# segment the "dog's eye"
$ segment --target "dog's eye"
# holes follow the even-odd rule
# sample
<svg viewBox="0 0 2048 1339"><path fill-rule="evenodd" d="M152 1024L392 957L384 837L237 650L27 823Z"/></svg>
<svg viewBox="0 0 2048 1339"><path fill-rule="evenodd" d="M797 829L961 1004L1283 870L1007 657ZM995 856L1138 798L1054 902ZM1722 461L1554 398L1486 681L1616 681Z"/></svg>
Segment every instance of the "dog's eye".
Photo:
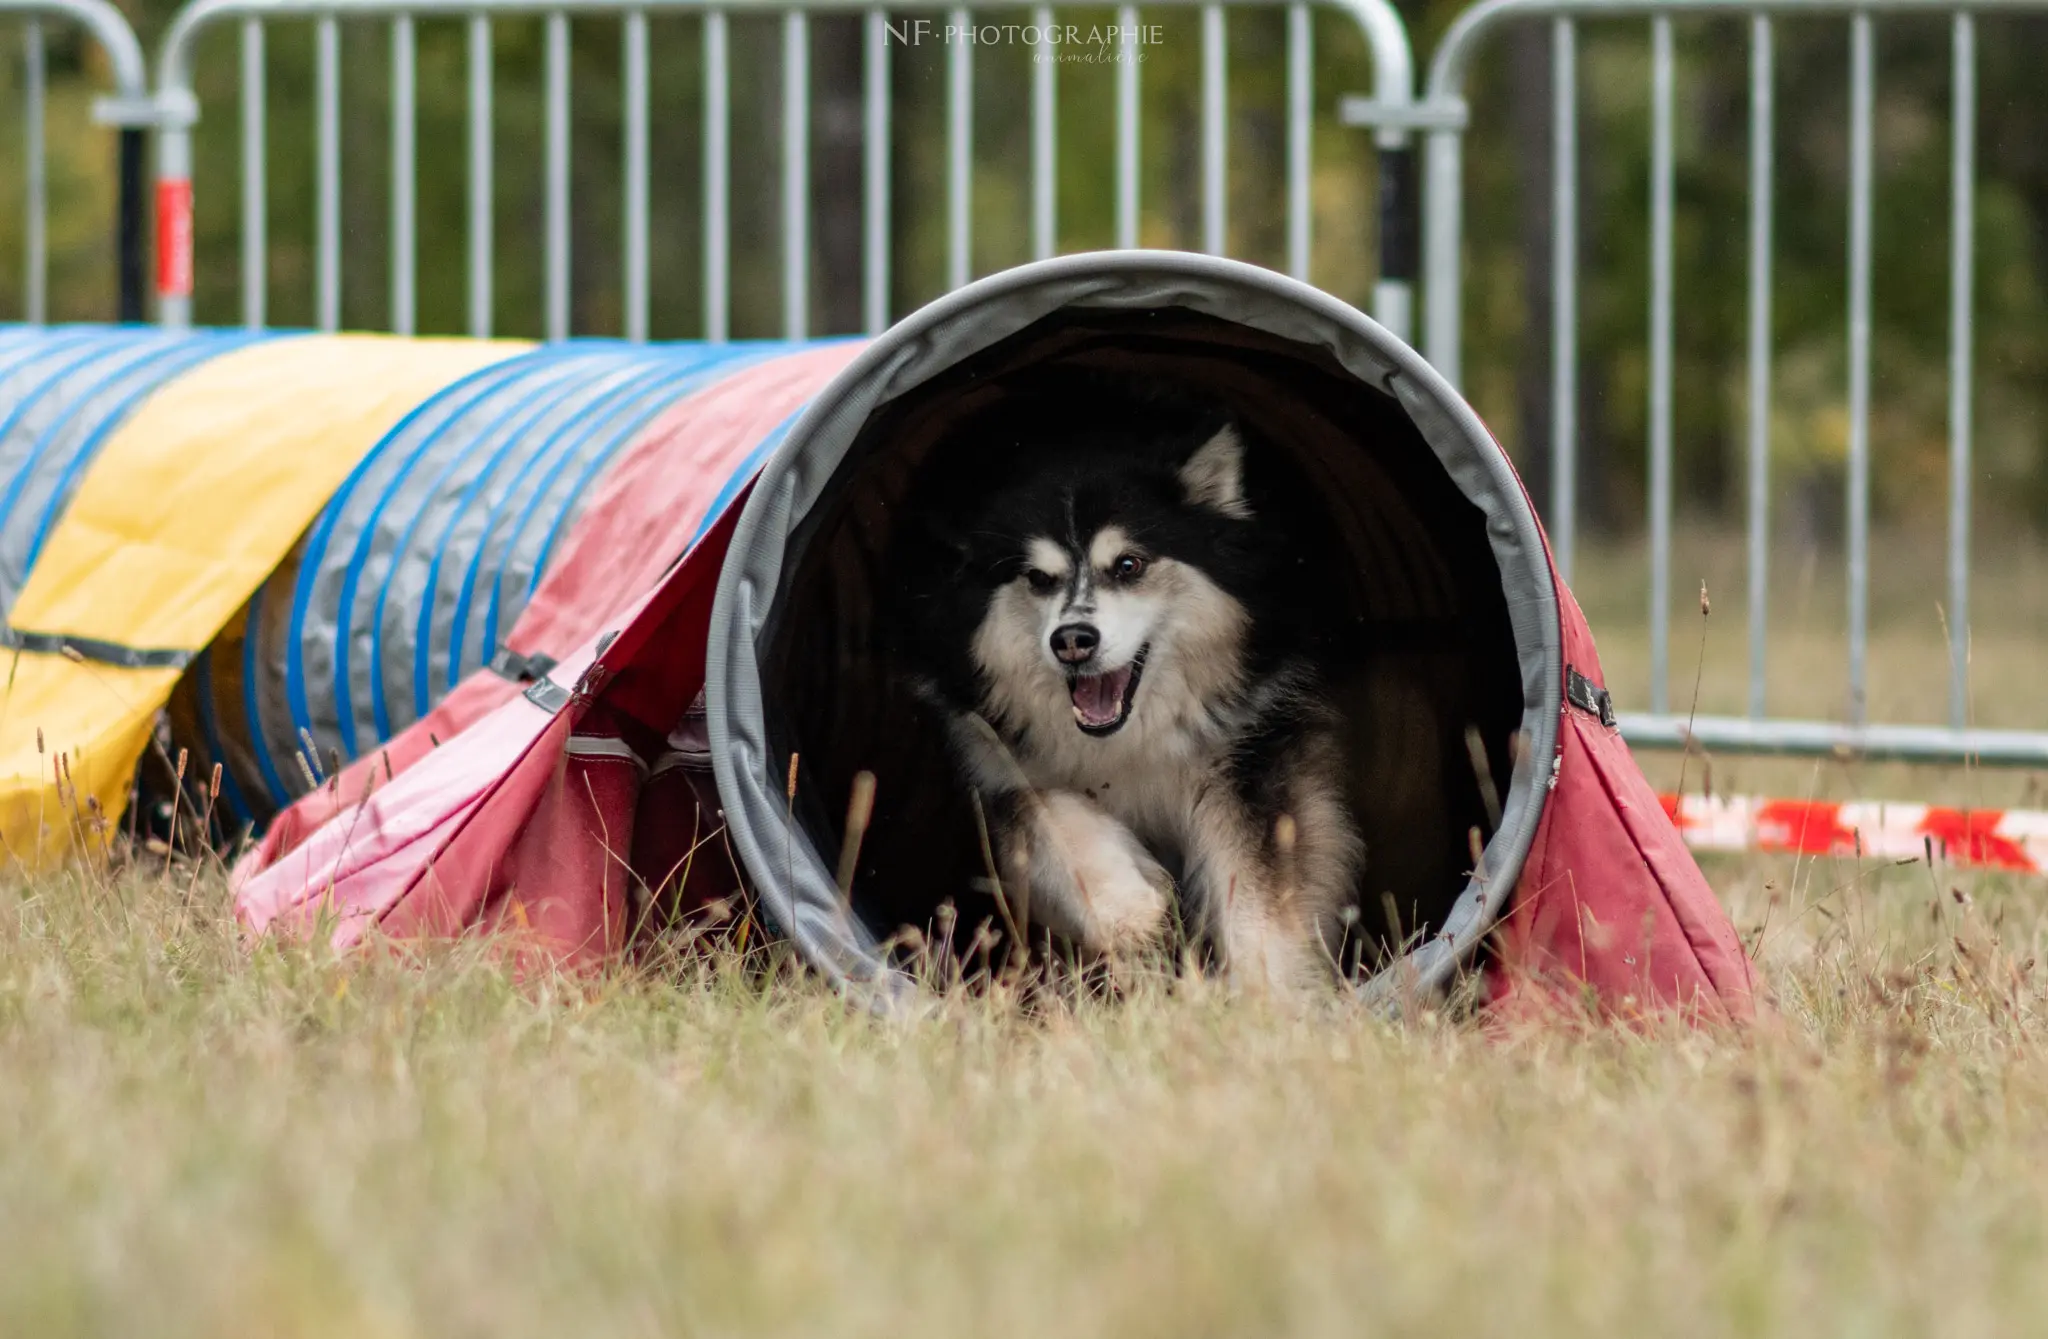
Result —
<svg viewBox="0 0 2048 1339"><path fill-rule="evenodd" d="M1028 568L1025 572L1026 581L1032 592L1041 595L1051 594L1060 584L1057 577L1040 569Z"/></svg>
<svg viewBox="0 0 2048 1339"><path fill-rule="evenodd" d="M1110 573L1115 580L1122 582L1134 581L1146 571L1147 563L1145 558L1133 553L1125 553L1116 558L1111 564Z"/></svg>

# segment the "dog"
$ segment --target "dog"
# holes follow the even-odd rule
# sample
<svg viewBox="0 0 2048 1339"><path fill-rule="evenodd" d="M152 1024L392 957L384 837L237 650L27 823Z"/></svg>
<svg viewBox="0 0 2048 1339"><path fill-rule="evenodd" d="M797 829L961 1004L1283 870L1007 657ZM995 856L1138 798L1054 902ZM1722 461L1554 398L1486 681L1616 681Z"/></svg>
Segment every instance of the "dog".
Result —
<svg viewBox="0 0 2048 1339"><path fill-rule="evenodd" d="M955 466L913 507L919 539L904 578L903 651L913 692L939 717L952 755L981 807L997 890L1019 924L1044 927L1087 953L1117 958L1167 942L1175 925L1217 959L1232 983L1277 995L1331 979L1365 855L1346 792L1339 719L1326 701L1306 630L1315 590L1281 523L1264 522L1247 478L1262 457L1249 430L1222 413L1159 394L1120 397L1091 386L1005 401L954 433Z"/></svg>

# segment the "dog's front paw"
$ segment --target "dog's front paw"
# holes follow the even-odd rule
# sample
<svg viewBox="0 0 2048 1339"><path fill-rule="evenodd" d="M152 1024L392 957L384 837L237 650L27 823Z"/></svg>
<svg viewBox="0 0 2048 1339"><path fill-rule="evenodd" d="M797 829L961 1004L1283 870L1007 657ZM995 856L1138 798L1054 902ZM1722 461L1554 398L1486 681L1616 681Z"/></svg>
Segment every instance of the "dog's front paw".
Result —
<svg viewBox="0 0 2048 1339"><path fill-rule="evenodd" d="M1089 948L1116 956L1159 943L1167 927L1173 884L1170 874L1147 853L1140 849L1099 852L1080 876L1080 894L1086 904L1088 927L1081 940Z"/></svg>
<svg viewBox="0 0 2048 1339"><path fill-rule="evenodd" d="M1165 933L1173 888L1173 879L1130 830L1082 797L1066 792L1047 792L1038 799L1032 837L1031 914L1035 920L1087 950L1118 956L1157 943Z"/></svg>
<svg viewBox="0 0 2048 1339"><path fill-rule="evenodd" d="M1273 914L1271 908L1251 906L1249 897L1232 910L1224 925L1224 955L1231 986L1247 994L1282 1002L1297 1001L1330 978L1331 971L1312 928L1295 917Z"/></svg>

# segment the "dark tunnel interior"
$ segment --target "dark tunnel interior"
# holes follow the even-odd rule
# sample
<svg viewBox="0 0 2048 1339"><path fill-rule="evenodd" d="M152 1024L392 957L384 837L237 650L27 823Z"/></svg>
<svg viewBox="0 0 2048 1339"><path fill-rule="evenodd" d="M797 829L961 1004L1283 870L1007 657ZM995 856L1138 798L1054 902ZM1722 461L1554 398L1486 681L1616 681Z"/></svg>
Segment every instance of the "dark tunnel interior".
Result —
<svg viewBox="0 0 2048 1339"><path fill-rule="evenodd" d="M1327 618L1315 629L1326 682L1343 719L1351 798L1368 847L1357 925L1345 966L1370 966L1440 925L1474 868L1474 836L1489 838L1487 787L1506 788L1523 696L1509 614L1481 510L1464 496L1398 402L1347 372L1325 351L1186 309L1123 311L1066 309L963 361L875 413L791 542L762 648L762 683L776 755L801 754L795 818L830 867L836 864L855 773L875 773L875 804L851 891L855 913L882 939L908 924L930 936L941 904L952 904L957 946L985 920L999 925L974 809L938 734L907 688L879 627L880 594L893 588L891 533L916 475L938 452L962 448L949 431L1051 366L1184 385L1235 416L1275 450L1285 514L1260 522L1284 525L1327 591Z"/></svg>

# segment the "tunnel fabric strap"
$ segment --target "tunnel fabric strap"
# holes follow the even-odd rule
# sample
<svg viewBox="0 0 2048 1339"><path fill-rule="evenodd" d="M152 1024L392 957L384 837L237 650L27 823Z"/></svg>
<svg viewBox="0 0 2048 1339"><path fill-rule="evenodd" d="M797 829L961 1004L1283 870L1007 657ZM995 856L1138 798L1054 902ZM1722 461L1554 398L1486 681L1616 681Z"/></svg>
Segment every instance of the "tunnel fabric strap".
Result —
<svg viewBox="0 0 2048 1339"><path fill-rule="evenodd" d="M20 630L0 624L0 648L59 656L132 669L183 669L193 661L195 652L179 649L139 649L100 639Z"/></svg>
<svg viewBox="0 0 2048 1339"><path fill-rule="evenodd" d="M572 733L564 749L570 757L612 759L631 763L638 771L644 773L649 769L646 761L623 739L608 735Z"/></svg>
<svg viewBox="0 0 2048 1339"><path fill-rule="evenodd" d="M502 677L515 682L526 683L541 679L559 662L553 657L540 652L525 656L508 647L499 651L489 664L490 670Z"/></svg>
<svg viewBox="0 0 2048 1339"><path fill-rule="evenodd" d="M524 696L532 703L551 715L559 712L572 698L572 692L544 676L534 681L525 691Z"/></svg>
<svg viewBox="0 0 2048 1339"><path fill-rule="evenodd" d="M660 754L650 766L650 777L659 776L674 770L685 770L702 773L711 771L711 758L708 750L690 750L670 749Z"/></svg>
<svg viewBox="0 0 2048 1339"><path fill-rule="evenodd" d="M1604 687L1598 686L1574 668L1567 666L1567 699L1574 706L1597 717L1604 726L1612 727L1616 724L1611 695Z"/></svg>

